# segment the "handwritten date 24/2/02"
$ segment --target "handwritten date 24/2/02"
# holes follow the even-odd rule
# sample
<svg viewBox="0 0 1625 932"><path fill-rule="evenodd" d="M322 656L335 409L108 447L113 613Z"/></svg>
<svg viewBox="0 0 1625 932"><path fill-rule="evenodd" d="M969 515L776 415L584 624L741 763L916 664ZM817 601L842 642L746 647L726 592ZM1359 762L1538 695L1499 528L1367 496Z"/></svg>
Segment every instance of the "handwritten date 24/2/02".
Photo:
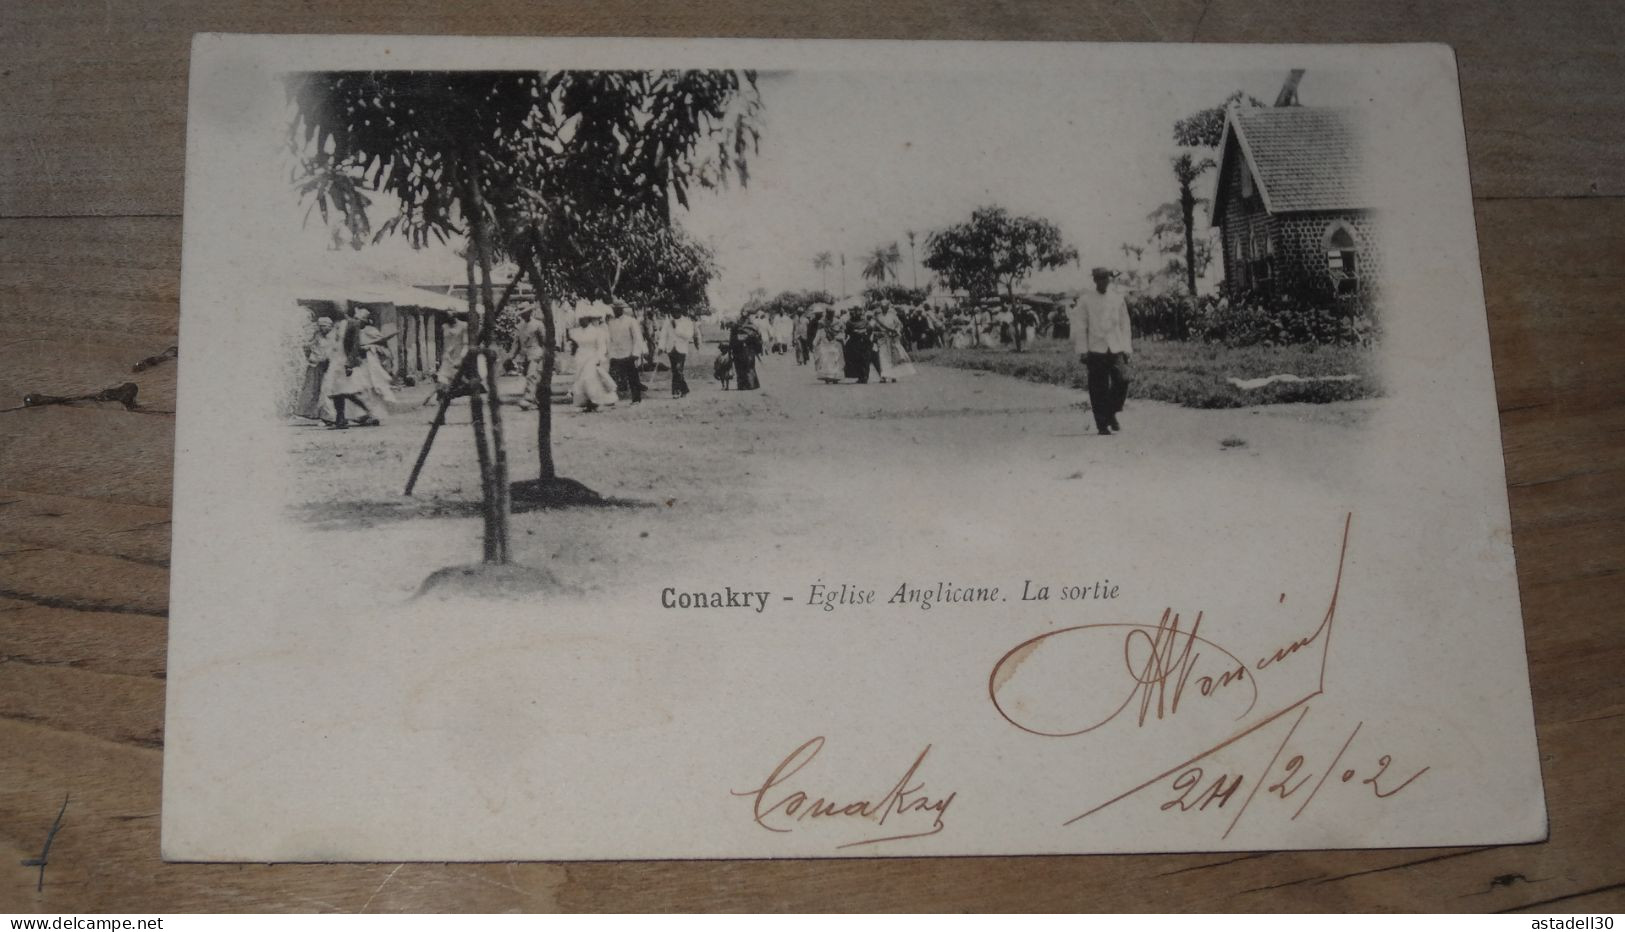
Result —
<svg viewBox="0 0 1625 932"><path fill-rule="evenodd" d="M1164 812L1198 812L1225 808L1237 799L1243 787L1251 787L1240 802L1223 836L1227 837L1262 790L1267 801L1291 806L1288 820L1296 820L1324 788L1353 788L1380 800L1392 797L1408 788L1431 768L1425 766L1413 771L1400 771L1391 754L1371 754L1355 746L1365 723L1357 723L1335 753L1322 766L1312 754L1299 753L1292 743L1311 708L1304 705L1263 770L1253 777L1245 772L1220 772L1211 776L1200 763L1192 763L1170 777L1163 785L1166 795L1159 807Z"/></svg>

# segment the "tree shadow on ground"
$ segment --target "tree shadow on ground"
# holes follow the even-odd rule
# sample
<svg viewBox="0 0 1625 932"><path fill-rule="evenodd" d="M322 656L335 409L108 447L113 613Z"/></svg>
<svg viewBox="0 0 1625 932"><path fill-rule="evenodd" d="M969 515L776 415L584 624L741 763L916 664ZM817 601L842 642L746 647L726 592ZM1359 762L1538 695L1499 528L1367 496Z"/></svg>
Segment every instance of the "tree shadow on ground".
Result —
<svg viewBox="0 0 1625 932"><path fill-rule="evenodd" d="M478 499L402 496L395 499L361 499L313 502L293 507L290 512L299 520L320 529L363 529L410 520L429 518L470 518L482 516L482 504ZM637 509L655 507L655 503L602 495L574 479L556 478L551 480L525 480L510 484L512 513L520 514L536 511L581 508L614 508Z"/></svg>
<svg viewBox="0 0 1625 932"><path fill-rule="evenodd" d="M445 600L460 598L511 599L529 599L539 596L579 596L583 592L577 587L563 582L549 570L517 564L468 564L443 568L429 575L413 596L414 600L430 597Z"/></svg>
<svg viewBox="0 0 1625 932"><path fill-rule="evenodd" d="M654 507L655 503L615 497L606 497L575 480L561 477L547 480L535 479L516 482L510 484L511 505L513 513L523 513L531 511L579 507L640 508Z"/></svg>

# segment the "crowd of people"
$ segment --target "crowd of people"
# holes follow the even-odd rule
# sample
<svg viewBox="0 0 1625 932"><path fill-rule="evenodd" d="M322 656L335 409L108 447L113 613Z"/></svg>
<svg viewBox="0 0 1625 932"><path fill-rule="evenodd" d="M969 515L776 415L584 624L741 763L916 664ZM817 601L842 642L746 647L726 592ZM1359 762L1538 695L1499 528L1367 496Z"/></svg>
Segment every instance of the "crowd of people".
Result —
<svg viewBox="0 0 1625 932"><path fill-rule="evenodd" d="M691 392L686 375L687 357L702 348L698 326L688 312L680 309L663 314L635 312L624 302L587 302L576 308L574 325L562 336L569 363L559 368L567 375L574 374L569 396L577 408L589 412L616 405L624 397L633 405L640 404L649 387L643 380L644 373L657 370L662 362L670 374L672 399L681 399ZM527 389L522 404L535 405L539 396L532 379L539 380L545 344L538 343L533 351L527 340L524 360L527 371ZM533 326L528 319L520 333Z"/></svg>
<svg viewBox="0 0 1625 932"><path fill-rule="evenodd" d="M811 365L818 380L833 384L849 378L866 385L873 376L879 383L891 383L916 374L906 346L910 338L900 310L884 302L870 309L852 308L843 314L826 305L816 305L796 314L763 314L746 310L730 325L726 342L714 365L714 375L725 389L753 390L762 386L756 363L763 354L794 354L796 365Z"/></svg>
<svg viewBox="0 0 1625 932"><path fill-rule="evenodd" d="M925 304L897 305L882 301L861 313L866 315L884 307L896 316L902 346L909 351L932 348L996 348L1029 345L1036 336L1067 337L1069 330L1065 308L1058 304L1042 306L1038 309L1022 301L1009 304L994 300L943 309ZM786 352L800 346L808 331L830 306L815 303L806 312L759 314L761 333L771 341L772 352ZM837 310L844 322L850 311Z"/></svg>
<svg viewBox="0 0 1625 932"><path fill-rule="evenodd" d="M817 379L833 385L848 377L866 385L873 374L882 384L915 375L915 370L909 355L909 345L920 346L917 336L910 328L905 315L892 305L884 303L869 311L853 307L844 316L832 308L815 309L807 314L800 328L803 335L798 351L798 362L812 365Z"/></svg>
<svg viewBox="0 0 1625 932"><path fill-rule="evenodd" d="M763 355L793 355L797 366L810 366L813 378L824 383L890 384L917 374L910 353L927 348L1022 347L1039 334L1072 338L1086 373L1098 431L1105 435L1121 429L1117 419L1127 393L1130 328L1122 295L1110 287L1110 270L1093 269L1094 285L1068 306L1040 314L1024 303L968 305L946 311L926 305L902 306L886 301L840 309L820 303L792 313L766 313L746 309L712 340L719 346L711 372L724 389L748 391L763 387L757 363ZM551 401L551 387L541 383L549 367L570 381L569 399L576 408L589 413L624 402L639 405L650 389L644 375L665 368L673 400L689 395L688 357L703 350L700 326L686 310L651 312L618 301L580 303L550 335L546 319L535 305L521 307L512 339L499 359L500 371L522 373L526 379L516 403L526 410ZM316 317L305 346L305 374L293 411L299 416L323 422L332 429L379 425L396 402L388 341L394 334L381 332L365 307L353 306L335 317ZM432 377L441 399L475 391L465 360L471 347L466 318L453 314L440 327L441 357Z"/></svg>
<svg viewBox="0 0 1625 932"><path fill-rule="evenodd" d="M370 311L363 307L353 307L337 318L316 318L314 330L305 347L306 370L295 404L295 413L308 419L320 421L332 429L379 425L395 397L392 387L393 376L386 366L388 337L373 324ZM359 416L352 422L349 416L358 412Z"/></svg>

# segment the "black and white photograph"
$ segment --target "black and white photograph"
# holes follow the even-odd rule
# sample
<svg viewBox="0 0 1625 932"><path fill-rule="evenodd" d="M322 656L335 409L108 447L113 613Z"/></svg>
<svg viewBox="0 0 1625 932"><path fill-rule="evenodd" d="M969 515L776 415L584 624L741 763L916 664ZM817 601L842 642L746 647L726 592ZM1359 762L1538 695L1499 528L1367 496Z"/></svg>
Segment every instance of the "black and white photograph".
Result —
<svg viewBox="0 0 1625 932"><path fill-rule="evenodd" d="M835 552L864 540L908 538L905 522L1019 508L1019 500L1131 486L1148 460L1250 482L1260 469L1335 478L1384 395L1380 226L1365 188L1358 74L1293 70L1196 74L1106 96L1042 77L890 76L748 71L330 72L287 75L292 188L283 206L287 240L317 245L286 315L302 329L290 351L286 434L295 514L313 530L362 532L340 559L358 591L391 598L448 585L478 595L645 585L648 577L741 559L795 535ZM1059 488L992 481L979 467L1053 462ZM479 563L538 571L472 569L430 578L395 558L403 547L446 566ZM1004 118L967 126L965 108Z"/></svg>
<svg viewBox="0 0 1625 932"><path fill-rule="evenodd" d="M185 236L165 850L175 860L896 856L1465 844L1538 837L1544 822L1499 457L1495 409L1453 71L1437 47L1194 47L527 40L259 39L201 36L194 61ZM1507 775L1493 788L1467 778L1486 765ZM1513 684L1484 702L1486 670Z"/></svg>

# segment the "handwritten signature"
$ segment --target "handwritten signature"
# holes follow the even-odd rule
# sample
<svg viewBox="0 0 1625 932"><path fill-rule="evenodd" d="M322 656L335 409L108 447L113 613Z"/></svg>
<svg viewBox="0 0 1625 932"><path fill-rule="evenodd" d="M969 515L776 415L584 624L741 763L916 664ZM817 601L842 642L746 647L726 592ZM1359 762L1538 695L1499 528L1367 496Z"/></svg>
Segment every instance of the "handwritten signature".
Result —
<svg viewBox="0 0 1625 932"><path fill-rule="evenodd" d="M750 798L755 824L771 832L787 833L809 824L830 820L847 821L860 820L880 828L893 819L893 829L908 828L837 845L839 849L932 836L944 830L947 813L958 792L933 797L926 792L924 778L917 778L932 747L928 744L890 789L876 798L853 798L828 794L814 795L806 790L791 788L792 780L813 761L825 746L825 738L819 735L801 744L781 761L755 789L731 791L732 796ZM928 827L919 827L925 818L932 820Z"/></svg>
<svg viewBox="0 0 1625 932"><path fill-rule="evenodd" d="M1260 698L1258 675L1317 645L1321 648L1314 695L1321 693L1347 550L1350 515L1345 524L1332 595L1313 630L1263 653L1250 665L1230 650L1199 633L1206 614L1198 610L1187 630L1180 614L1167 607L1156 624L1106 623L1074 626L1036 636L1014 646L997 661L989 674L988 693L993 706L1006 721L1027 733L1055 738L1075 737L1106 726L1132 708L1136 727L1177 715L1193 696L1209 702L1229 697L1239 707L1232 719L1242 720L1252 713ZM1046 663L1053 655L1059 657L1061 680L1035 676L1044 686L1006 701L1023 668Z"/></svg>
<svg viewBox="0 0 1625 932"><path fill-rule="evenodd" d="M1258 701L1258 686L1246 664L1230 651L1198 634L1204 617L1199 611L1188 630L1181 630L1182 618L1170 608L1165 611L1156 625L1113 623L1075 626L1040 635L1011 648L995 665L989 677L989 696L1002 717L1020 730L1047 737L1072 737L1100 729L1134 706L1136 725L1143 727L1149 718L1160 719L1178 714L1189 686L1203 698L1213 698L1239 683L1246 687L1247 703L1235 717L1244 718ZM1083 675L1108 685L1081 696L1057 697L1067 708L1047 709L1041 701L1006 704L1001 699L1017 670L1042 650L1076 650L1086 657L1112 656L1114 650L1121 650L1122 667L1090 670ZM1078 715L1072 728L1037 724L1038 717L1054 718ZM1219 668L1201 664L1205 654L1197 648L1205 648L1222 658ZM1116 691L1110 688L1111 681L1120 683ZM1310 644L1318 634L1302 641Z"/></svg>
<svg viewBox="0 0 1625 932"><path fill-rule="evenodd" d="M1313 657L1319 647L1318 670L1299 671L1308 688L1264 717L1064 823L1068 826L1147 789L1162 784L1168 794L1160 810L1182 812L1224 808L1251 784L1224 833L1228 836L1261 789L1283 800L1295 797L1315 774L1304 754L1293 754L1280 761L1308 711L1310 701L1324 694L1330 646L1346 560L1352 516L1346 514L1331 593L1315 627L1281 645L1267 649L1250 664L1200 632L1206 614L1199 610L1186 628L1180 614L1169 607L1155 625L1130 623L1079 625L1044 634L1019 643L1000 658L989 674L988 691L993 706L1007 722L1024 732L1048 738L1071 738L1091 732L1125 716L1138 729L1178 715L1197 700L1207 707L1225 701L1237 709L1232 720L1248 719L1260 701L1259 675L1298 656ZM1214 754L1296 712L1298 717L1260 776L1228 772L1210 774L1203 766ZM1337 773L1337 783L1368 787L1377 798L1388 798L1402 791L1430 768L1423 767L1401 781L1389 776L1393 756L1382 753L1370 768L1346 767ZM1291 815L1296 820L1336 770L1364 724L1357 726ZM1022 687L1018 674L1026 667L1047 665L1062 678L1030 674L1046 688Z"/></svg>

